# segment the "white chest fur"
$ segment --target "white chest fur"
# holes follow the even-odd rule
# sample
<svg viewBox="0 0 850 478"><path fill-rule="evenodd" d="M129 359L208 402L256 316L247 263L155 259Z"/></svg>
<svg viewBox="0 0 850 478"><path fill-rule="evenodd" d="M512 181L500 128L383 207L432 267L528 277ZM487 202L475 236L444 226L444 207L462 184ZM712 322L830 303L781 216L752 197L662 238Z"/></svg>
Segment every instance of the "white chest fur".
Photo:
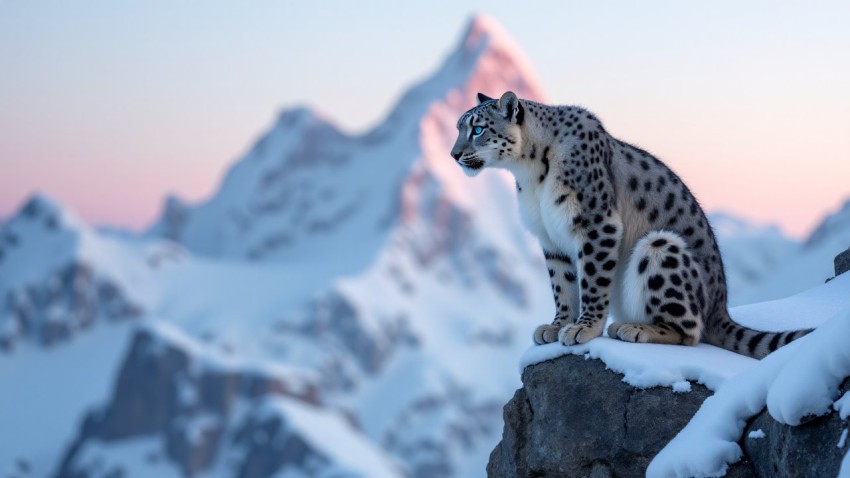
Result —
<svg viewBox="0 0 850 478"><path fill-rule="evenodd" d="M576 235L573 225L573 219L580 211L580 206L573 191L550 182L551 176L544 183L522 185L522 191L518 194L520 215L527 228L539 239L544 250L551 252L558 252L575 257L582 240Z"/></svg>

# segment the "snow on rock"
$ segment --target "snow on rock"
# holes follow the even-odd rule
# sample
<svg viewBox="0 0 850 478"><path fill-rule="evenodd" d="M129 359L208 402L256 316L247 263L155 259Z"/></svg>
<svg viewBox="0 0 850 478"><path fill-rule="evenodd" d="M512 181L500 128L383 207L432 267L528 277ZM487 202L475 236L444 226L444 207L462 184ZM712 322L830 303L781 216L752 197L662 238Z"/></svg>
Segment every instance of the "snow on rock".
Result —
<svg viewBox="0 0 850 478"><path fill-rule="evenodd" d="M506 407L504 438L491 457L488 467L494 477L553 473L579 467L573 474L587 474L590 466L600 474L644 474L654 477L729 476L775 476L775 470L783 470L784 476L834 476L844 450L834 447L848 425L841 415L846 406L842 396L850 387L850 306L847 295L850 275L843 275L815 289L778 301L735 308L731 315L773 330L782 330L781 324L818 328L813 332L759 361L704 344L694 347L628 343L601 337L579 346L566 347L556 344L529 347L519 362L524 385ZM651 432L662 443L639 443L629 434L636 428L647 434L648 424L637 424L638 416L659 428ZM582 436L569 447L548 448L560 436ZM680 424L665 421L671 408L684 415ZM791 320L803 311L807 314L804 320ZM583 415L581 407L593 408L593 413ZM609 454L608 449L623 450L623 454ZM749 439L739 442L746 432ZM716 391L712 396L706 387Z"/></svg>
<svg viewBox="0 0 850 478"><path fill-rule="evenodd" d="M269 473L288 468L299 470L309 476L334 470L347 470L357 476L370 476L366 470L372 465L377 476L398 476L395 465L337 411L323 407L314 377L307 371L262 366L225 355L200 343L167 323L153 322L140 327L135 335L112 394L106 405L90 413L58 470L58 476L77 476L81 473L94 473L100 461L114 461L128 441L155 438L162 441L164 447L159 459L170 462L186 475L213 473L221 466L242 468L246 476L260 472ZM346 441L347 447L339 449L332 446L340 443L320 440L322 436ZM314 463L308 465L303 461L309 456L315 457Z"/></svg>
<svg viewBox="0 0 850 478"><path fill-rule="evenodd" d="M850 349L846 346L850 333L850 310L845 310L819 327L809 335L780 349L725 383L706 401L685 429L660 452L646 471L650 477L723 476L728 465L742 458L742 451L738 443L747 420L758 413L766 406L771 417L780 423L798 426L803 419L829 413L838 393L839 386L850 374Z"/></svg>
<svg viewBox="0 0 850 478"><path fill-rule="evenodd" d="M836 400L833 405L834 409L838 412L841 419L847 419L850 415L850 392L843 395L840 399Z"/></svg>
<svg viewBox="0 0 850 478"><path fill-rule="evenodd" d="M520 371L533 364L552 359L566 354L581 355L589 358L602 360L610 370L624 375L623 380L632 386L643 389L660 386L672 387L677 391L685 391L684 383L694 381L714 390L718 389L724 382L753 366L757 360L705 344L700 344L694 347L628 343L606 337L601 337L581 345L566 347L556 343L529 347L520 360Z"/></svg>
<svg viewBox="0 0 850 478"><path fill-rule="evenodd" d="M704 386L692 383L689 393L680 393L669 387L635 388L599 360L568 354L557 358L528 366L523 373L523 386L505 406L503 438L491 455L487 468L488 476L501 478L535 476L642 476L652 457L685 426L692 415L712 392Z"/></svg>
<svg viewBox="0 0 850 478"><path fill-rule="evenodd" d="M26 340L41 345L52 345L66 340L102 320L113 321L138 318L155 302L157 294L154 272L164 261L179 260L182 255L179 247L157 241L128 239L101 233L85 225L75 214L44 195L35 195L23 205L16 215L0 227L0 350L11 351Z"/></svg>
<svg viewBox="0 0 850 478"><path fill-rule="evenodd" d="M582 355L603 360L610 369L624 375L624 380L635 387L646 388L657 386L675 387L683 381L696 381L715 391L728 380L755 366L759 361L707 344L700 344L695 347L673 346L654 344L632 344L604 337L600 337L581 345L566 347L556 343L529 347L520 359L520 372L530 365L566 354ZM741 324L761 330L774 331L794 330L818 326L834 315L850 310L850 276L845 274L821 286L785 299L731 308L731 316Z"/></svg>
<svg viewBox="0 0 850 478"><path fill-rule="evenodd" d="M335 473L347 476L359 476L365 478L388 478L402 476L400 466L378 450L345 420L338 415L305 403L285 398L270 398L263 401L253 413L252 418L263 421L281 421L283 426L279 430L270 432L267 438L271 443L283 441L286 433L300 433L304 441L321 453L327 455L326 459L334 464L335 469L331 474Z"/></svg>
<svg viewBox="0 0 850 478"><path fill-rule="evenodd" d="M152 438L139 438L125 440L119 443L109 445L98 441L87 442L79 451L78 470L85 470L85 476L93 478L102 478L118 476L154 476L162 478L180 478L185 476L178 467L164 458L159 440Z"/></svg>
<svg viewBox="0 0 850 478"><path fill-rule="evenodd" d="M745 326L764 331L779 331L803 329L816 327L837 314L850 309L850 296L847 292L850 288L850 274L842 274L829 282L786 298L755 304L750 304L732 308L730 314L733 320Z"/></svg>

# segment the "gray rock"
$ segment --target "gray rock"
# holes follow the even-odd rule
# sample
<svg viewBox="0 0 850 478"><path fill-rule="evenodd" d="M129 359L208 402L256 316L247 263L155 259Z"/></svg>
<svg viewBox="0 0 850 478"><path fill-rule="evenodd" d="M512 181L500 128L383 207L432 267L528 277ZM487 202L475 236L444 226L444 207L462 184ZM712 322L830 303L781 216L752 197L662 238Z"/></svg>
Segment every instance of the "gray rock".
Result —
<svg viewBox="0 0 850 478"><path fill-rule="evenodd" d="M52 276L37 284L32 284L7 292L0 305L0 352L12 352L19 342L26 340L48 347L68 340L99 322L108 321L114 322L139 318L144 312L143 308L129 299L121 287L83 262L73 262L56 271Z"/></svg>
<svg viewBox="0 0 850 478"><path fill-rule="evenodd" d="M119 373L113 393L106 406L90 413L86 418L76 439L66 452L55 476L62 478L90 477L91 473L79 460L80 453L86 443L110 444L131 438L158 436L162 438L166 457L182 470L184 476L195 476L207 469L213 464L226 437L228 420L235 412L236 402L241 400L247 409L255 407L266 397L285 397L314 405L320 404L319 390L312 384L291 385L277 377L267 376L258 371L219 366L204 367L205 357L198 357L152 330L142 329L134 335L130 349ZM282 457L263 457L274 450L264 448L250 451L243 466L254 473L242 476L268 477L287 462ZM241 436L268 425L252 419L240 426ZM215 417L195 433L187 433L187 425L204 417ZM300 437L294 434L290 441L297 450Z"/></svg>
<svg viewBox="0 0 850 478"><path fill-rule="evenodd" d="M711 392L700 384L693 384L690 393L676 393L670 388L637 389L622 381L623 376L607 370L604 362L568 355L528 367L523 374L524 386L504 408L505 427L503 439L492 452L487 470L489 477L563 476L576 477L641 477L655 454L682 429ZM730 476L752 476L747 463L741 463Z"/></svg>
<svg viewBox="0 0 850 478"><path fill-rule="evenodd" d="M848 249L839 254L834 258L834 262L835 276L840 275L850 270L850 247Z"/></svg>
<svg viewBox="0 0 850 478"><path fill-rule="evenodd" d="M816 417L805 423L794 427L778 423L765 409L751 421L744 434L744 450L754 463L756 476L776 478L807 477L828 477L837 476L843 456L849 450L847 445L842 449L837 447L842 431L849 427L848 420L841 420L837 412L833 412L823 417ZM749 438L749 432L760 430L766 435L762 438ZM845 393L850 387L850 380L845 380L841 388L841 393Z"/></svg>
<svg viewBox="0 0 850 478"><path fill-rule="evenodd" d="M712 391L692 382L692 392L676 394L669 388L636 389L622 381L623 376L607 369L603 362L570 355L562 357L530 366L523 373L523 386L505 406L503 438L491 454L487 469L488 477L643 477L650 460L684 427ZM795 427L779 424L764 410L750 421L742 439L743 458L728 468L726 478L768 477L772 478L836 476L842 459L848 448L838 449L837 444L842 433L850 424L833 412ZM761 429L766 433L764 438L748 438L749 432ZM841 394L850 389L850 378L841 386Z"/></svg>

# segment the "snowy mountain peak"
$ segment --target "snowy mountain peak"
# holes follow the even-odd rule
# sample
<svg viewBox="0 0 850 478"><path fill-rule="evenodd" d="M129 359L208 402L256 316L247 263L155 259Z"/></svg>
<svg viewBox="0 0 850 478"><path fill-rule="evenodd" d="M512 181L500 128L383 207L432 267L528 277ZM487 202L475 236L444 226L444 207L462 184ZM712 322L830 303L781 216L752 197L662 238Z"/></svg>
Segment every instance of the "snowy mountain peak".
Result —
<svg viewBox="0 0 850 478"><path fill-rule="evenodd" d="M23 228L28 229L37 225L48 230L64 230L81 231L89 229L85 222L72 211L50 197L42 193L36 193L25 202L18 211L5 225L7 229L16 229Z"/></svg>
<svg viewBox="0 0 850 478"><path fill-rule="evenodd" d="M493 18L483 14L477 14L471 18L463 35L457 51L482 56L487 54L498 56L503 60L501 66L515 70L521 75L535 84L535 90L540 91L533 68L521 49L504 29L499 22Z"/></svg>
<svg viewBox="0 0 850 478"><path fill-rule="evenodd" d="M757 238L766 236L788 238L777 224L760 224L724 211L719 212L714 212L709 215L709 220L716 235L726 237L742 238L749 237Z"/></svg>
<svg viewBox="0 0 850 478"><path fill-rule="evenodd" d="M820 224L812 233L805 243L803 247L810 248L838 236L845 242L850 244L850 199L847 199L839 210L826 216Z"/></svg>
<svg viewBox="0 0 850 478"><path fill-rule="evenodd" d="M462 56L472 55L475 59L474 71L469 80L482 90L486 94L496 97L505 92L500 89L514 83L520 97L536 100L542 100L544 95L535 71L522 50L496 20L486 15L478 14L471 18L457 50ZM495 76L495 81L489 80L490 76ZM501 84L507 79L508 85Z"/></svg>
<svg viewBox="0 0 850 478"><path fill-rule="evenodd" d="M326 116L312 108L305 106L297 106L292 108L284 109L279 115L276 124L270 133L283 132L290 135L298 134L310 130L322 129L336 131L337 129Z"/></svg>
<svg viewBox="0 0 850 478"><path fill-rule="evenodd" d="M322 253L328 263L347 264L343 270L353 272L371 259L399 218L400 195L417 164L425 165L437 182L423 202L431 204L437 196L443 201L456 201L472 194L510 197L512 189L503 181L493 189L492 181L482 181L471 187L448 155L456 133L454 125L459 114L474 105L477 91L496 96L510 89L522 97L541 101L542 95L537 78L523 54L495 20L481 15L472 18L459 42L434 74L408 90L380 126L360 136L347 136L311 108L298 107L283 112L269 131L262 135L246 155L229 170L215 196L197 206L171 201L150 234L171 239L200 254L251 259L287 261ZM353 243L365 246L355 262L341 245ZM338 261L326 256L340 250ZM452 190L457 194L441 195L442 190Z"/></svg>

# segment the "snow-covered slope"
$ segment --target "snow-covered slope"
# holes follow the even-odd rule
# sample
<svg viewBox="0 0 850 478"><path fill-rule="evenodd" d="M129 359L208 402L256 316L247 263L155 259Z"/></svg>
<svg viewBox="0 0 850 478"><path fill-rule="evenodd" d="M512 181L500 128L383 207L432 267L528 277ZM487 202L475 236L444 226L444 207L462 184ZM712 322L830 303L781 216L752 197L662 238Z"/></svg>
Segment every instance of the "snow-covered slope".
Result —
<svg viewBox="0 0 850 478"><path fill-rule="evenodd" d="M838 211L827 216L804 243L796 249L761 281L747 292L742 303L759 302L787 296L823 283L827 279L834 275L833 259L836 255L850 247L850 199Z"/></svg>
<svg viewBox="0 0 850 478"><path fill-rule="evenodd" d="M776 225L758 225L727 212L714 212L708 217L716 236L723 259L729 291L729 305L733 306L749 302L751 291L761 283L797 250L800 244L788 237ZM779 298L775 296L764 299Z"/></svg>
<svg viewBox="0 0 850 478"><path fill-rule="evenodd" d="M180 248L150 240L116 240L98 233L86 225L74 214L44 195L36 195L24 204L16 215L0 227L0 349L8 352L27 339L35 343L49 345L66 339L104 319L111 321L138 317L157 300L152 273L154 263L163 259L180 257Z"/></svg>

